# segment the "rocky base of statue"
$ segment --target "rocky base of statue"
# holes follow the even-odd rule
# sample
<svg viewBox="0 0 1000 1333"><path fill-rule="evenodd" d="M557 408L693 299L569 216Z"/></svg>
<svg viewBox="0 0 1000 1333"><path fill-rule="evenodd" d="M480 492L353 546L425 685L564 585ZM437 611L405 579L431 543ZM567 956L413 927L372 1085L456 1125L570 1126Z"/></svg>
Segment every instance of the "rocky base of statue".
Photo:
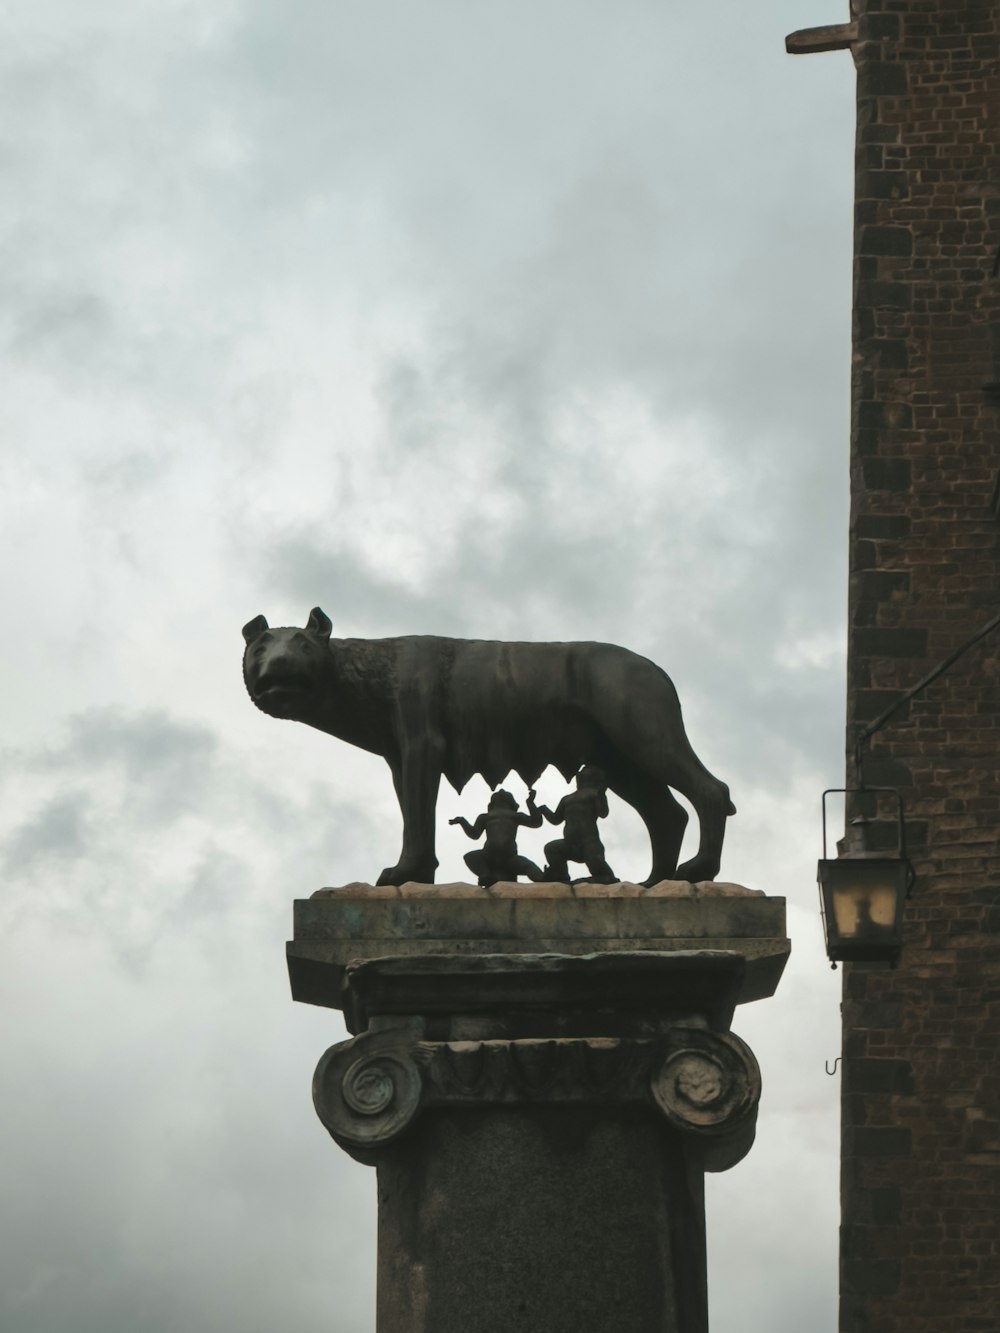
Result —
<svg viewBox="0 0 1000 1333"><path fill-rule="evenodd" d="M713 886L714 896L659 896L632 886L600 886L602 895L572 897L565 886L521 886L532 894L514 897L465 886L425 886L422 894L352 887L296 904L296 938L288 947L293 986L343 1010L353 1038L329 1048L313 1080L316 1112L337 1143L358 1160L377 1166L379 1199L378 1333L580 1333L707 1333L703 1174L735 1165L753 1144L761 1080L753 1054L728 1028L738 1002L772 993L788 951L782 901Z"/></svg>
<svg viewBox="0 0 1000 1333"><path fill-rule="evenodd" d="M663 880L651 885L622 881L608 882L582 878L568 882L561 880L523 882L517 881L498 881L489 886L475 885L462 881L442 883L405 882L401 885L374 885L356 882L340 887L319 888L311 895L312 899L345 901L350 898L369 900L404 898L427 900L438 898L526 898L530 899L617 898L681 899L722 898L765 898L763 891L730 882L714 881Z"/></svg>

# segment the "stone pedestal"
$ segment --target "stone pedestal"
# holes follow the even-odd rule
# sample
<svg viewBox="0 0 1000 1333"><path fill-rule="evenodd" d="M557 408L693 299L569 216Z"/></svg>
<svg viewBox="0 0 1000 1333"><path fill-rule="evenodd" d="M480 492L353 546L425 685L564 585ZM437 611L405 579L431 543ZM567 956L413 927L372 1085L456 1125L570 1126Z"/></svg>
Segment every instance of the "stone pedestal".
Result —
<svg viewBox="0 0 1000 1333"><path fill-rule="evenodd" d="M296 905L296 937L289 945L289 966L295 998L342 1008L353 1038L328 1049L315 1072L314 1099L319 1117L337 1142L356 1159L377 1166L379 1198L378 1333L580 1333L704 1333L708 1329L702 1173L732 1166L753 1141L761 1082L753 1054L729 1029L736 1004L772 994L787 956L783 902L728 885L496 886L491 890L455 885L328 890Z"/></svg>

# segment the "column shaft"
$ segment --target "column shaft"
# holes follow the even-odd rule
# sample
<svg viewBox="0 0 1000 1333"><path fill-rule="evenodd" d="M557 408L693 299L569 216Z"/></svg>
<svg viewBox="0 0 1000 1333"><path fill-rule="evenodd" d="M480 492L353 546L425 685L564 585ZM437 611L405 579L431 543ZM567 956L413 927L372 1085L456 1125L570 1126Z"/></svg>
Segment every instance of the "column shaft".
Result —
<svg viewBox="0 0 1000 1333"><path fill-rule="evenodd" d="M707 1329L702 1166L692 1162L678 1135L665 1132L652 1113L624 1108L551 1107L501 1108L429 1111L405 1138L383 1149L378 1162L379 1226L378 1333L624 1333L704 1333Z"/></svg>

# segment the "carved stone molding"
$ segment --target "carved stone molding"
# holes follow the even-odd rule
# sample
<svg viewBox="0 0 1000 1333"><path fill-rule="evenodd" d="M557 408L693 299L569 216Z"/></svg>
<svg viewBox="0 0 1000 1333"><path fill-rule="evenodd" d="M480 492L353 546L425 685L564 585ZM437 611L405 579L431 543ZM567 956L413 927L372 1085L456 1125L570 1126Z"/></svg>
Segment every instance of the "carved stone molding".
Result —
<svg viewBox="0 0 1000 1333"><path fill-rule="evenodd" d="M420 1040L414 1029L401 1028L370 1032L330 1048L319 1062L312 1089L319 1118L337 1142L359 1160L370 1160L371 1151L393 1141L408 1128L418 1113L426 1108L551 1105L570 1106L636 1106L661 1114L668 1127L683 1134L702 1154L707 1170L725 1169L744 1155L752 1141L761 1084L757 1064L748 1047L734 1035L678 1026L655 1038L561 1038L436 1042Z"/></svg>
<svg viewBox="0 0 1000 1333"><path fill-rule="evenodd" d="M313 1083L313 1100L320 1118L333 1137L347 1149L382 1145L391 1141L406 1129L419 1109L423 1095L423 1079L415 1058L416 1048L408 1049L394 1032L387 1038L381 1034L353 1039L329 1048L318 1064Z"/></svg>
<svg viewBox="0 0 1000 1333"><path fill-rule="evenodd" d="M702 1144L706 1169L716 1171L727 1169L743 1158L753 1143L761 1086L759 1068L750 1048L732 1033L718 1034L693 1031L675 1033L677 1043L651 1077L651 1091L656 1104L671 1125Z"/></svg>
<svg viewBox="0 0 1000 1333"><path fill-rule="evenodd" d="M654 1100L667 1119L678 1128L695 1133L711 1135L741 1119L756 1105L760 1090L760 1078L755 1059L747 1046L731 1034L712 1034L693 1030L675 1037L681 1043L668 1053L661 1066L653 1073L651 1086Z"/></svg>

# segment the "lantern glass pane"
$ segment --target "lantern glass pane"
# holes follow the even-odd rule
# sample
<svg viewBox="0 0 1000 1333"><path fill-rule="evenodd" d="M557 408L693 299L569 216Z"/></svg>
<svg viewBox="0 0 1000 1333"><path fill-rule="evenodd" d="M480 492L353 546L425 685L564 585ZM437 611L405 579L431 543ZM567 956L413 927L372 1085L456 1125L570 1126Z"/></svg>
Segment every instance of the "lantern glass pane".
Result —
<svg viewBox="0 0 1000 1333"><path fill-rule="evenodd" d="M845 937L868 935L882 930L894 928L896 913L896 885L877 882L866 883L857 881L851 884L837 884L833 894L833 905L838 933Z"/></svg>
<svg viewBox="0 0 1000 1333"><path fill-rule="evenodd" d="M845 857L819 863L822 901L828 953L832 960L891 961L898 955L901 942L902 905L906 895L908 864L896 858L858 858Z"/></svg>

